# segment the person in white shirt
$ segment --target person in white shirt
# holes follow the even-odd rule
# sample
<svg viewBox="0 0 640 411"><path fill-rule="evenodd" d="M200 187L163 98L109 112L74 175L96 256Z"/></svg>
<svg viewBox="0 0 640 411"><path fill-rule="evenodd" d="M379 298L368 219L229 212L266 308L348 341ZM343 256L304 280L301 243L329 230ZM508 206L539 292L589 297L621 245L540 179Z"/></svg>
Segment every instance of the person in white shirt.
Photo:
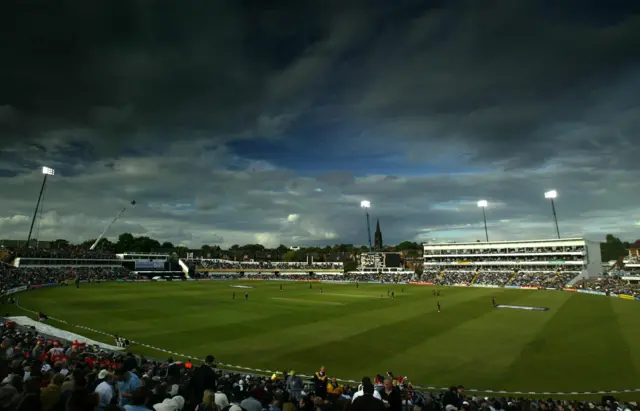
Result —
<svg viewBox="0 0 640 411"><path fill-rule="evenodd" d="M114 387L113 389L114 381L114 376L110 373L103 374L101 370L101 374L104 375L104 381L99 384L94 391L99 394L99 411L104 411L105 406L111 403L114 393Z"/></svg>
<svg viewBox="0 0 640 411"><path fill-rule="evenodd" d="M228 406L229 406L229 402L228 398L224 392L223 391L224 387L222 386L218 386L218 388L216 392L215 393L215 399L214 401L216 405L222 409Z"/></svg>
<svg viewBox="0 0 640 411"><path fill-rule="evenodd" d="M353 395L352 399L352 403L359 397L363 396L364 394L363 386L366 384L371 384L371 380L367 377L366 377L362 379L362 384L358 387L358 391ZM377 390L373 390L373 397L377 399L382 401L382 398L380 394Z"/></svg>

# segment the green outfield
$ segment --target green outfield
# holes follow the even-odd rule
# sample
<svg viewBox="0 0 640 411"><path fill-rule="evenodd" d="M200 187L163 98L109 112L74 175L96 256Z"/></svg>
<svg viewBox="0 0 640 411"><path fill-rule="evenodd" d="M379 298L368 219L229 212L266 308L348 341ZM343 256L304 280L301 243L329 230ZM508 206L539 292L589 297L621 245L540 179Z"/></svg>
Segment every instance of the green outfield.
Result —
<svg viewBox="0 0 640 411"><path fill-rule="evenodd" d="M296 283L213 281L170 283L108 283L43 289L20 294L20 305L56 317L166 349L199 357L214 354L220 362L270 370L290 368L302 373L312 373L323 364L330 375L350 379L391 371L396 375L406 375L414 384L444 386L461 383L470 388L521 391L596 391L640 388L640 302L558 291L530 291L477 288L440 288L440 297L432 296L433 287L405 285L392 286L367 284L320 284ZM492 295L502 304L548 307L544 312L493 308ZM84 333L89 337L113 343L112 339ZM395 301L387 297L388 287L396 293ZM147 354L165 358L165 354L145 350ZM438 300L443 308L439 314L435 308ZM230 286L255 286L247 290ZM244 292L249 291L249 301L244 300Z"/></svg>

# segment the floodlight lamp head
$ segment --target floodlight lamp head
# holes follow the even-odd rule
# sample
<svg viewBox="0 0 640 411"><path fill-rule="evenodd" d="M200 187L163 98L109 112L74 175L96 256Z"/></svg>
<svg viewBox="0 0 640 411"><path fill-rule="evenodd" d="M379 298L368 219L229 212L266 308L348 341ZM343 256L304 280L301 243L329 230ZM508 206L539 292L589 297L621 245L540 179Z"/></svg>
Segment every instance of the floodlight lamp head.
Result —
<svg viewBox="0 0 640 411"><path fill-rule="evenodd" d="M557 191L555 190L550 190L552 191L545 192L545 198L548 199L553 199L557 198Z"/></svg>
<svg viewBox="0 0 640 411"><path fill-rule="evenodd" d="M55 175L55 170L51 168L44 166L42 168L42 174L47 175Z"/></svg>
<svg viewBox="0 0 640 411"><path fill-rule="evenodd" d="M370 201L366 200L362 200L360 204L361 208L367 208L367 209L371 207L371 205Z"/></svg>
<svg viewBox="0 0 640 411"><path fill-rule="evenodd" d="M488 202L485 200L481 200L477 202L477 206L481 208L484 208L488 206Z"/></svg>

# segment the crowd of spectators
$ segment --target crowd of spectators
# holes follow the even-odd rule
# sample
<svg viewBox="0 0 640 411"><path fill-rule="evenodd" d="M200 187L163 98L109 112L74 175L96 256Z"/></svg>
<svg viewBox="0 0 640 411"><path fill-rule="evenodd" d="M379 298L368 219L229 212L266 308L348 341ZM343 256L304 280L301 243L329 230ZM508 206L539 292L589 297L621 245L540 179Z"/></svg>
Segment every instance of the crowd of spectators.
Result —
<svg viewBox="0 0 640 411"><path fill-rule="evenodd" d="M640 276L640 256L636 255L633 255L623 260L624 266L624 270L619 274L626 276Z"/></svg>
<svg viewBox="0 0 640 411"><path fill-rule="evenodd" d="M78 267L74 268L68 267L64 268L50 267L16 267L0 264L0 290L4 290L25 285L37 285L49 283L58 283L74 279L78 276L82 280L90 281L105 280L115 280L127 277L131 277L133 274L125 268L120 266L116 267Z"/></svg>
<svg viewBox="0 0 640 411"><path fill-rule="evenodd" d="M251 279L274 280L317 281L323 281L327 282L334 281L349 281L353 282L357 281L364 282L371 281L371 282L394 283L406 283L415 279L415 274L397 274L393 273L381 274L310 274L287 274L268 272L246 272L242 275L238 273L217 273L213 272L203 273L195 273L194 278L227 279Z"/></svg>
<svg viewBox="0 0 640 411"><path fill-rule="evenodd" d="M316 274L312 275L302 274L280 274L276 279L288 280L303 281L344 281L346 277L341 274Z"/></svg>
<svg viewBox="0 0 640 411"><path fill-rule="evenodd" d="M640 297L640 284L632 284L628 281L621 279L623 278L613 276L603 277L597 279L581 280L575 284L575 288L597 291L620 294L632 295L636 297Z"/></svg>
<svg viewBox="0 0 640 411"><path fill-rule="evenodd" d="M275 272L270 272L266 271L268 272L248 272L244 274L244 278L251 279L275 279L277 278Z"/></svg>
<svg viewBox="0 0 640 411"><path fill-rule="evenodd" d="M574 255L564 255L552 257L548 256L543 256L528 255L524 256L509 256L491 257L491 261L520 263L525 262L546 262L554 258L564 261L582 261L585 257ZM463 257L455 257L437 258L436 262L443 263L466 263L464 264L479 262L483 262L487 261L487 257L483 256L468 256Z"/></svg>
<svg viewBox="0 0 640 411"><path fill-rule="evenodd" d="M115 255L112 251L100 249L94 250L89 250L86 246L78 245L68 245L55 248L31 248L11 249L5 248L4 250L7 254L7 260L11 260L17 257L30 258L42 258L87 259L116 259Z"/></svg>
<svg viewBox="0 0 640 411"><path fill-rule="evenodd" d="M233 280L241 278L239 273L197 273L191 278L198 279L203 279L224 280Z"/></svg>
<svg viewBox="0 0 640 411"><path fill-rule="evenodd" d="M581 273L577 272L568 271L562 272L535 271L520 271L516 277L508 285L519 286L541 287L546 288L560 288L564 287L575 277Z"/></svg>
<svg viewBox="0 0 640 411"><path fill-rule="evenodd" d="M482 270L484 271L479 272L473 283L475 284L504 286L514 275L514 271L486 271Z"/></svg>
<svg viewBox="0 0 640 411"><path fill-rule="evenodd" d="M535 399L475 396L466 394L463 386L455 386L444 392L427 393L416 390L406 378L378 375L373 378L364 377L359 385L345 384L327 375L323 366L311 379L303 379L293 371L265 376L243 374L216 369L214 356L208 355L204 364L196 364L190 361L178 362L171 358L163 361L138 357L130 353L105 351L78 341L70 342L39 335L35 330L19 327L4 319L0 323L1 345L0 356L0 411L273 411L493 411L497 410L516 411L544 410L551 411L638 411L637 403L618 402L612 398L603 398L602 402L584 402L572 400Z"/></svg>
<svg viewBox="0 0 640 411"><path fill-rule="evenodd" d="M235 261L219 259L186 259L185 263L197 269L250 269L254 270L258 269L271 270L302 270L306 271L317 270L326 270L330 269L343 271L344 267L343 262L277 262L265 261L261 262L241 261Z"/></svg>
<svg viewBox="0 0 640 411"><path fill-rule="evenodd" d="M415 274L382 273L363 274L359 273L352 273L346 274L345 279L352 281L366 282L370 281L372 282L391 283L404 283L415 280Z"/></svg>
<svg viewBox="0 0 640 411"><path fill-rule="evenodd" d="M451 272L444 272L441 276L437 276L434 282L440 285L469 284L470 285L477 272L473 271L453 271Z"/></svg>
<svg viewBox="0 0 640 411"><path fill-rule="evenodd" d="M432 282L439 285L450 285L461 284L470 285L521 286L551 288L561 288L565 286L573 279L581 273L577 271L554 271L553 268L545 270L536 270L534 266L530 270L521 269L517 272L505 270L504 268L494 267L484 267L479 272L468 268L452 268L444 270L436 270L432 269L424 272L422 276L421 280L427 282Z"/></svg>

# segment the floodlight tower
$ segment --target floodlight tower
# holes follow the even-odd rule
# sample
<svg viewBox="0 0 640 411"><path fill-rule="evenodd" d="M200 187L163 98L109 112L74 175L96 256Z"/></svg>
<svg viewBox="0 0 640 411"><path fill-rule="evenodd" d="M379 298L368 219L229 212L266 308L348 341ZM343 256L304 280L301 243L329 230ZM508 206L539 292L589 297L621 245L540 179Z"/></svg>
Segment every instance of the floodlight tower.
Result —
<svg viewBox="0 0 640 411"><path fill-rule="evenodd" d="M124 213L128 207L130 205L135 206L136 202L137 201L133 200L131 201L125 205L119 213L105 229L95 241L91 247L90 246L90 250L94 250L98 244L101 239L102 239L109 229Z"/></svg>
<svg viewBox="0 0 640 411"><path fill-rule="evenodd" d="M552 190L545 192L545 198L550 200L552 208L553 216L558 239L560 239L560 235L557 217L555 207L554 199L558 198L557 197L557 191L555 190Z"/></svg>
<svg viewBox="0 0 640 411"><path fill-rule="evenodd" d="M43 166L42 168L43 180L34 212L27 239L27 247L29 247L33 229L35 221L36 220L42 197L47 180L47 177L55 175L55 170L49 167Z"/></svg>
<svg viewBox="0 0 640 411"><path fill-rule="evenodd" d="M488 202L485 200L482 200L478 201L477 206L482 209L483 218L484 222L484 226L486 239L486 242L489 242L488 232L487 225L485 209L488 205Z"/></svg>
<svg viewBox="0 0 640 411"><path fill-rule="evenodd" d="M373 252L372 242L371 239L370 220L369 213L368 211L371 206L371 205L370 201L364 200L360 203L361 208L365 209L366 218L367 226L368 239L370 252Z"/></svg>

